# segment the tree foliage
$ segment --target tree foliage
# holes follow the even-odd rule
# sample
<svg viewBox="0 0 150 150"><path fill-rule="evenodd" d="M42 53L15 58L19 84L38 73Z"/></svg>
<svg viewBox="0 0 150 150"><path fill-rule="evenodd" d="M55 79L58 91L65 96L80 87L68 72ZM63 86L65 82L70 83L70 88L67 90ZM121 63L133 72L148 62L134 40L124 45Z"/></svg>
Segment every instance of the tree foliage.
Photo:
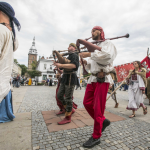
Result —
<svg viewBox="0 0 150 150"><path fill-rule="evenodd" d="M41 76L42 72L41 72L37 70L28 70L27 72L31 78L35 78L35 76Z"/></svg>
<svg viewBox="0 0 150 150"><path fill-rule="evenodd" d="M23 64L17 64L21 67L22 71L22 75L26 75L25 74L27 71L27 67Z"/></svg>
<svg viewBox="0 0 150 150"><path fill-rule="evenodd" d="M25 75L25 74L27 71L27 67L23 64L18 64L20 63L16 60L18 59L14 59L14 61L22 70L21 74L24 75Z"/></svg>
<svg viewBox="0 0 150 150"><path fill-rule="evenodd" d="M14 62L18 65L19 64L17 60L18 59L14 59Z"/></svg>
<svg viewBox="0 0 150 150"><path fill-rule="evenodd" d="M32 66L32 70L36 70L37 65L37 61L33 61L31 65Z"/></svg>

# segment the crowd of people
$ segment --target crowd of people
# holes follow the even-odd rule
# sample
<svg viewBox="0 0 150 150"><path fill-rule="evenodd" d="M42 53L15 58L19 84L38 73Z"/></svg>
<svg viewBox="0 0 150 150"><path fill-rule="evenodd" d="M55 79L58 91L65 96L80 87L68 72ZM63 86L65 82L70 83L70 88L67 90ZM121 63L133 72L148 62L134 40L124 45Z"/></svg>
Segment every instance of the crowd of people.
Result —
<svg viewBox="0 0 150 150"><path fill-rule="evenodd" d="M76 89L81 88L80 81L76 74L77 69L78 70L80 63L82 64L84 69L90 70L91 74L88 80L85 80L86 89L83 101L84 106L86 110L93 119L94 120L93 133L89 139L82 146L86 148L91 148L100 143L100 139L105 129L110 125L110 121L104 117L104 113L106 106L106 102L107 94L109 89L113 89L114 83L114 79L116 75L113 70L114 70L113 63L117 55L117 50L114 44L109 40L105 39L105 35L102 27L98 26L94 26L91 31L92 37L96 44L94 44L86 40L78 39L76 43L70 43L68 49L68 57L63 59L63 62L59 62L54 61L54 66L56 67L57 73L58 82L56 90L56 98L57 104L60 109L59 113L56 115L64 114L64 119L58 122L59 125L64 125L71 122L72 115L75 113L75 109L77 109L77 105L73 101L73 94L76 85ZM4 79L0 83L0 122L5 122L12 121L15 117L13 113L12 104L12 96L10 88L10 79L13 63L13 52L17 49L18 45L14 27L14 23L17 26L18 30L21 28L19 21L15 17L15 13L12 7L9 3L4 2L0 2L0 38L2 46L0 48L0 63L3 65L0 65L0 79ZM147 107L143 103L143 94L145 94L145 89L147 85L146 75L146 71L142 67L139 61L133 61L134 70L130 72L126 82L129 86L128 88L129 98L129 102L127 106L127 110L132 110L132 115L128 117L132 118L135 117L135 111L141 107L143 108L143 114L146 115L147 113ZM88 52L83 52L78 55L76 51L80 51L80 45L82 44L87 48ZM18 75L13 82L16 87L19 87L19 81L21 80ZM45 83L47 85L52 86L53 81L51 79L47 79ZM25 82L29 85L32 85L32 81L31 77ZM80 61L78 60L80 55ZM88 60L83 58L87 58L88 56Z"/></svg>
<svg viewBox="0 0 150 150"><path fill-rule="evenodd" d="M51 76L50 78L48 78L45 80L44 81L45 85L52 86L53 85L53 81L54 83L55 86L57 83L57 81L54 81L53 80Z"/></svg>
<svg viewBox="0 0 150 150"><path fill-rule="evenodd" d="M27 85L31 86L33 83L32 78L31 77L27 77L23 76L22 77L18 74L17 76L11 77L10 82L10 84L14 87L19 88L21 86ZM34 80L35 82L35 86L36 84L36 80Z"/></svg>

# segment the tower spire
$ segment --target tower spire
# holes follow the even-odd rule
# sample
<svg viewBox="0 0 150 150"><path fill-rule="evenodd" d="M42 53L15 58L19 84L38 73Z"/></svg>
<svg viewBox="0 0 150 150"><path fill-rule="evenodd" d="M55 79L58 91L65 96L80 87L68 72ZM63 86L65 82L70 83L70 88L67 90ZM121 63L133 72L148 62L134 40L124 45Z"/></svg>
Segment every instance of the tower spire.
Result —
<svg viewBox="0 0 150 150"><path fill-rule="evenodd" d="M32 44L32 46L35 46L35 36L34 36Z"/></svg>
<svg viewBox="0 0 150 150"><path fill-rule="evenodd" d="M29 54L36 54L37 56L37 50L35 46L35 37L34 35L32 45L29 51Z"/></svg>

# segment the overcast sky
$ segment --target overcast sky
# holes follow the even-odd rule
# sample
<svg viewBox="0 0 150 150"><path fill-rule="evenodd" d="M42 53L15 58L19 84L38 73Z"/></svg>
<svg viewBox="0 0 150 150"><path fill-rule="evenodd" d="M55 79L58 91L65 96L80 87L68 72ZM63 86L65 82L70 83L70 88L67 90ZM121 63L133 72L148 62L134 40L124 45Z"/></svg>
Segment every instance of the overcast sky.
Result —
<svg viewBox="0 0 150 150"><path fill-rule="evenodd" d="M91 36L91 29L97 25L103 27L105 33L105 37L108 38L125 35L126 33L130 33L130 38L127 39L125 38L111 41L115 44L118 54L114 62L114 65L118 65L134 61L135 60L141 60L146 57L147 49L150 45L150 1L148 0L141 1L141 0L100 0L7 0L6 2L10 3L14 9L16 13L16 17L19 21L21 25L21 31L16 33L19 41L19 47L14 56L20 64L25 64L27 67L28 61L28 54L29 50L32 45L32 40L35 35L36 48L38 52L38 57L44 55L45 57L49 57L53 49L59 50L68 48L69 43L74 42L74 44L78 38L83 39L87 38Z"/></svg>

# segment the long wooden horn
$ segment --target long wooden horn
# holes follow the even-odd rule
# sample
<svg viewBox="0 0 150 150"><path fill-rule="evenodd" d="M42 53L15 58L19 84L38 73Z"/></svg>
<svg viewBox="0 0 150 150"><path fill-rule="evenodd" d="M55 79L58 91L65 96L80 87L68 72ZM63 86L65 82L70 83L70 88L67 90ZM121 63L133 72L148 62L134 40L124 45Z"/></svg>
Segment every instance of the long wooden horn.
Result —
<svg viewBox="0 0 150 150"><path fill-rule="evenodd" d="M110 94L106 100L106 101L119 89L126 79L130 76L133 71L131 71L128 75L117 88Z"/></svg>

